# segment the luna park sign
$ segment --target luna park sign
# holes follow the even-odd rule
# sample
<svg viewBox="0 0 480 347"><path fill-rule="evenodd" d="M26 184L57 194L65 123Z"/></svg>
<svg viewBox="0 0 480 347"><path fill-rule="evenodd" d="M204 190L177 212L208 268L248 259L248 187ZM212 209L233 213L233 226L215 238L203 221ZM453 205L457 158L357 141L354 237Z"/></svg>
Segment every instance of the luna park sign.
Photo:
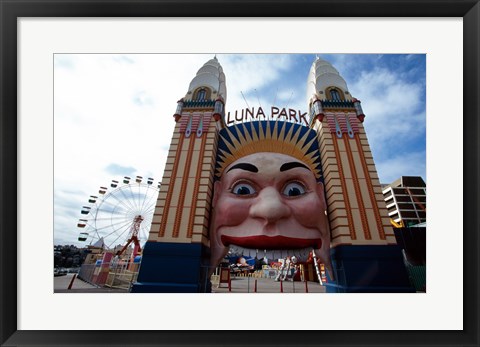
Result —
<svg viewBox="0 0 480 347"><path fill-rule="evenodd" d="M254 108L256 107L247 108L227 113L226 121L227 125L231 125L237 123L245 122L253 120L264 120L268 119L277 120L283 120L291 122L301 123L308 126L307 113L303 113L299 110L288 108L280 108L273 106L269 109L270 113L267 115L262 107Z"/></svg>

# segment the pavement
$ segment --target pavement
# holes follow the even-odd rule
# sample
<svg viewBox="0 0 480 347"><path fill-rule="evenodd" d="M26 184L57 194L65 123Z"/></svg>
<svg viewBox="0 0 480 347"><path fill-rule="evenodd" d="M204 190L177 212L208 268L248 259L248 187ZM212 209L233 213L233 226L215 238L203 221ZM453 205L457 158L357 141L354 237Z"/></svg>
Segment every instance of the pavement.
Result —
<svg viewBox="0 0 480 347"><path fill-rule="evenodd" d="M308 293L326 293L326 287L322 286L317 282L311 282L289 281L277 282L272 279L268 278L240 277L231 277L231 292L229 289L227 283L223 283L219 286L212 284L212 293L255 293L255 280L256 282L256 293Z"/></svg>
<svg viewBox="0 0 480 347"><path fill-rule="evenodd" d="M119 289L114 289L106 287L98 287L88 283L82 280L75 276L71 289L68 289L70 283L74 275L75 274L69 273L64 276L58 276L54 277L54 293L127 293L127 290Z"/></svg>
<svg viewBox="0 0 480 347"><path fill-rule="evenodd" d="M294 293L309 293L326 293L326 287L320 286L318 282L295 282L289 281L277 282L272 279L268 278L240 277L231 277L231 292L228 287L228 284L224 283L220 285L212 284L212 293L255 293L255 281L257 281L256 286L256 293L282 293ZM98 287L83 281L77 277L73 280L72 289L67 289L74 275L70 273L63 276L54 277L54 293L129 293L124 289L118 289L106 287Z"/></svg>

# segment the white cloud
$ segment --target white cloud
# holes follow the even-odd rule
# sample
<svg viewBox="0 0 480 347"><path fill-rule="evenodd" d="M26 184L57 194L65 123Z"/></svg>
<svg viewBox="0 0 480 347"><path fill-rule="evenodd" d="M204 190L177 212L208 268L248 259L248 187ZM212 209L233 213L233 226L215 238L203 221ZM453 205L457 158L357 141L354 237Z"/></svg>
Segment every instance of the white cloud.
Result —
<svg viewBox="0 0 480 347"><path fill-rule="evenodd" d="M376 166L377 170L380 174L380 183L390 183L403 176L421 176L425 179L424 173L426 169L426 155L424 151L418 152L411 152L398 155L394 155L387 159L380 161L376 161Z"/></svg>
<svg viewBox="0 0 480 347"><path fill-rule="evenodd" d="M111 163L138 170L134 174L161 180L174 124L172 115L176 107L176 101L186 93L190 81L206 60L206 56L182 55L131 55L127 56L105 55L57 55L55 68L54 133L55 206L56 211L62 211L62 217L55 218L55 241L65 240L67 229L74 241L79 231L75 229L81 207L90 195L97 191L100 186L108 185L112 179L120 179L122 175L114 175L107 169ZM62 207L66 204L78 206L76 213L63 211ZM139 107L135 100L138 96L145 105L153 107ZM68 194L73 188L83 194ZM69 218L65 217L64 213L69 213Z"/></svg>
<svg viewBox="0 0 480 347"><path fill-rule="evenodd" d="M280 78L283 72L287 70L292 66L293 60L292 55L250 54L245 55L228 55L224 56L220 55L218 57L226 75L227 89L227 94L230 86L235 86L231 90L242 91L251 91L256 88L260 88Z"/></svg>
<svg viewBox="0 0 480 347"><path fill-rule="evenodd" d="M226 107L227 111L239 110L248 107L259 107L259 98L261 106L272 105L274 98L274 94L278 86L275 82L281 79L288 69L292 68L293 62L293 57L289 55L257 54L251 54L247 55L217 55L226 75L227 93L227 103ZM266 98L264 90L260 95L260 89L267 88L272 95Z"/></svg>
<svg viewBox="0 0 480 347"><path fill-rule="evenodd" d="M277 94L277 104L280 105L281 105L282 101L284 103L289 103L292 99L295 94L296 94L294 90L280 90Z"/></svg>
<svg viewBox="0 0 480 347"><path fill-rule="evenodd" d="M364 124L372 151L376 154L375 159L382 158L400 152L402 147L419 140L420 136L424 137L426 125L425 112L422 101L424 97L422 84L418 82L410 82L403 80L400 75L385 69L375 69L371 71L362 73L360 78L350 86L351 94L362 100L362 107L366 117Z"/></svg>

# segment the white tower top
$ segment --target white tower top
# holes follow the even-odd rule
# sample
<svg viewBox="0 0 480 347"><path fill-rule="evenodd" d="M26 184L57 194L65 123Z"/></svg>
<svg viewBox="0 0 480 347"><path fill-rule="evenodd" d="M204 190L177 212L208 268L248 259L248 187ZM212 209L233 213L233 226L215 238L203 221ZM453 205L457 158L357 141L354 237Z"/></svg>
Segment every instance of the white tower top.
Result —
<svg viewBox="0 0 480 347"><path fill-rule="evenodd" d="M351 101L352 99L351 95L349 94L347 85L344 79L340 75L338 71L328 62L317 56L311 67L307 81L307 103L309 104L314 96L321 100L331 100L338 101L342 100Z"/></svg>
<svg viewBox="0 0 480 347"><path fill-rule="evenodd" d="M198 71L196 75L189 85L188 93L184 100L216 100L220 95L226 103L226 96L227 98L226 90L225 75L221 66L216 57L206 62ZM207 91L205 93L201 92L203 90Z"/></svg>

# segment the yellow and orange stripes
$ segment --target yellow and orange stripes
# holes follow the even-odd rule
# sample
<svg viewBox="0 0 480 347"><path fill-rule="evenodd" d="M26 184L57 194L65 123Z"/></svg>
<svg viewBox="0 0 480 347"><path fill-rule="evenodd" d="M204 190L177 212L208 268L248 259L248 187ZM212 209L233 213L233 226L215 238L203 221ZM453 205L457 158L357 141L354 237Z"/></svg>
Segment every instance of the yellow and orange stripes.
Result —
<svg viewBox="0 0 480 347"><path fill-rule="evenodd" d="M375 218L377 225L377 229L380 239L385 240L386 238L382 223L381 217L379 211L372 182L365 156L362 149L362 145L358 134L355 134L355 139L357 146L359 150L359 155L362 166L364 173L366 179L367 187L372 205Z"/></svg>
<svg viewBox="0 0 480 347"><path fill-rule="evenodd" d="M162 217L160 225L159 234L160 238L165 236L165 230L170 206L173 194L173 188L175 185L175 180L177 176L178 165L174 165L172 170L169 184L169 188L167 191ZM177 150L175 156L174 163L178 163L181 154L181 150L183 143L184 139L184 135L182 134L179 139L177 146Z"/></svg>
<svg viewBox="0 0 480 347"><path fill-rule="evenodd" d="M346 151L352 177L352 181L354 188L357 201L359 209L360 217L364 233L365 239L371 239L371 235L368 223L365 207L362 196L359 180L357 172L353 158L352 150L348 138L345 138L344 144L345 142Z"/></svg>
<svg viewBox="0 0 480 347"><path fill-rule="evenodd" d="M197 202L198 198L200 184L196 181L195 184L192 199L190 216L189 217L187 233L187 238L192 238L193 232L193 227L195 218ZM199 154L199 161L197 166L196 175L195 177L199 179L201 176L202 169L205 150L206 144L206 140L203 138L206 137L206 132L203 132L201 139L201 146Z"/></svg>
<svg viewBox="0 0 480 347"><path fill-rule="evenodd" d="M178 238L179 234L180 225L183 213L183 209L185 200L185 196L187 188L188 181L193 152L196 136L190 136L190 140L187 153L183 178L181 185L178 201L174 223L172 234L172 238Z"/></svg>
<svg viewBox="0 0 480 347"><path fill-rule="evenodd" d="M338 145L338 141L336 135L332 135L334 151L335 151L335 155L337 159L338 171L341 184L342 188L342 192L344 199L346 210L346 214L348 222L348 226L350 231L350 237L353 241L357 238L354 224L353 219L351 212L352 211L348 194L346 181L342 164Z"/></svg>

